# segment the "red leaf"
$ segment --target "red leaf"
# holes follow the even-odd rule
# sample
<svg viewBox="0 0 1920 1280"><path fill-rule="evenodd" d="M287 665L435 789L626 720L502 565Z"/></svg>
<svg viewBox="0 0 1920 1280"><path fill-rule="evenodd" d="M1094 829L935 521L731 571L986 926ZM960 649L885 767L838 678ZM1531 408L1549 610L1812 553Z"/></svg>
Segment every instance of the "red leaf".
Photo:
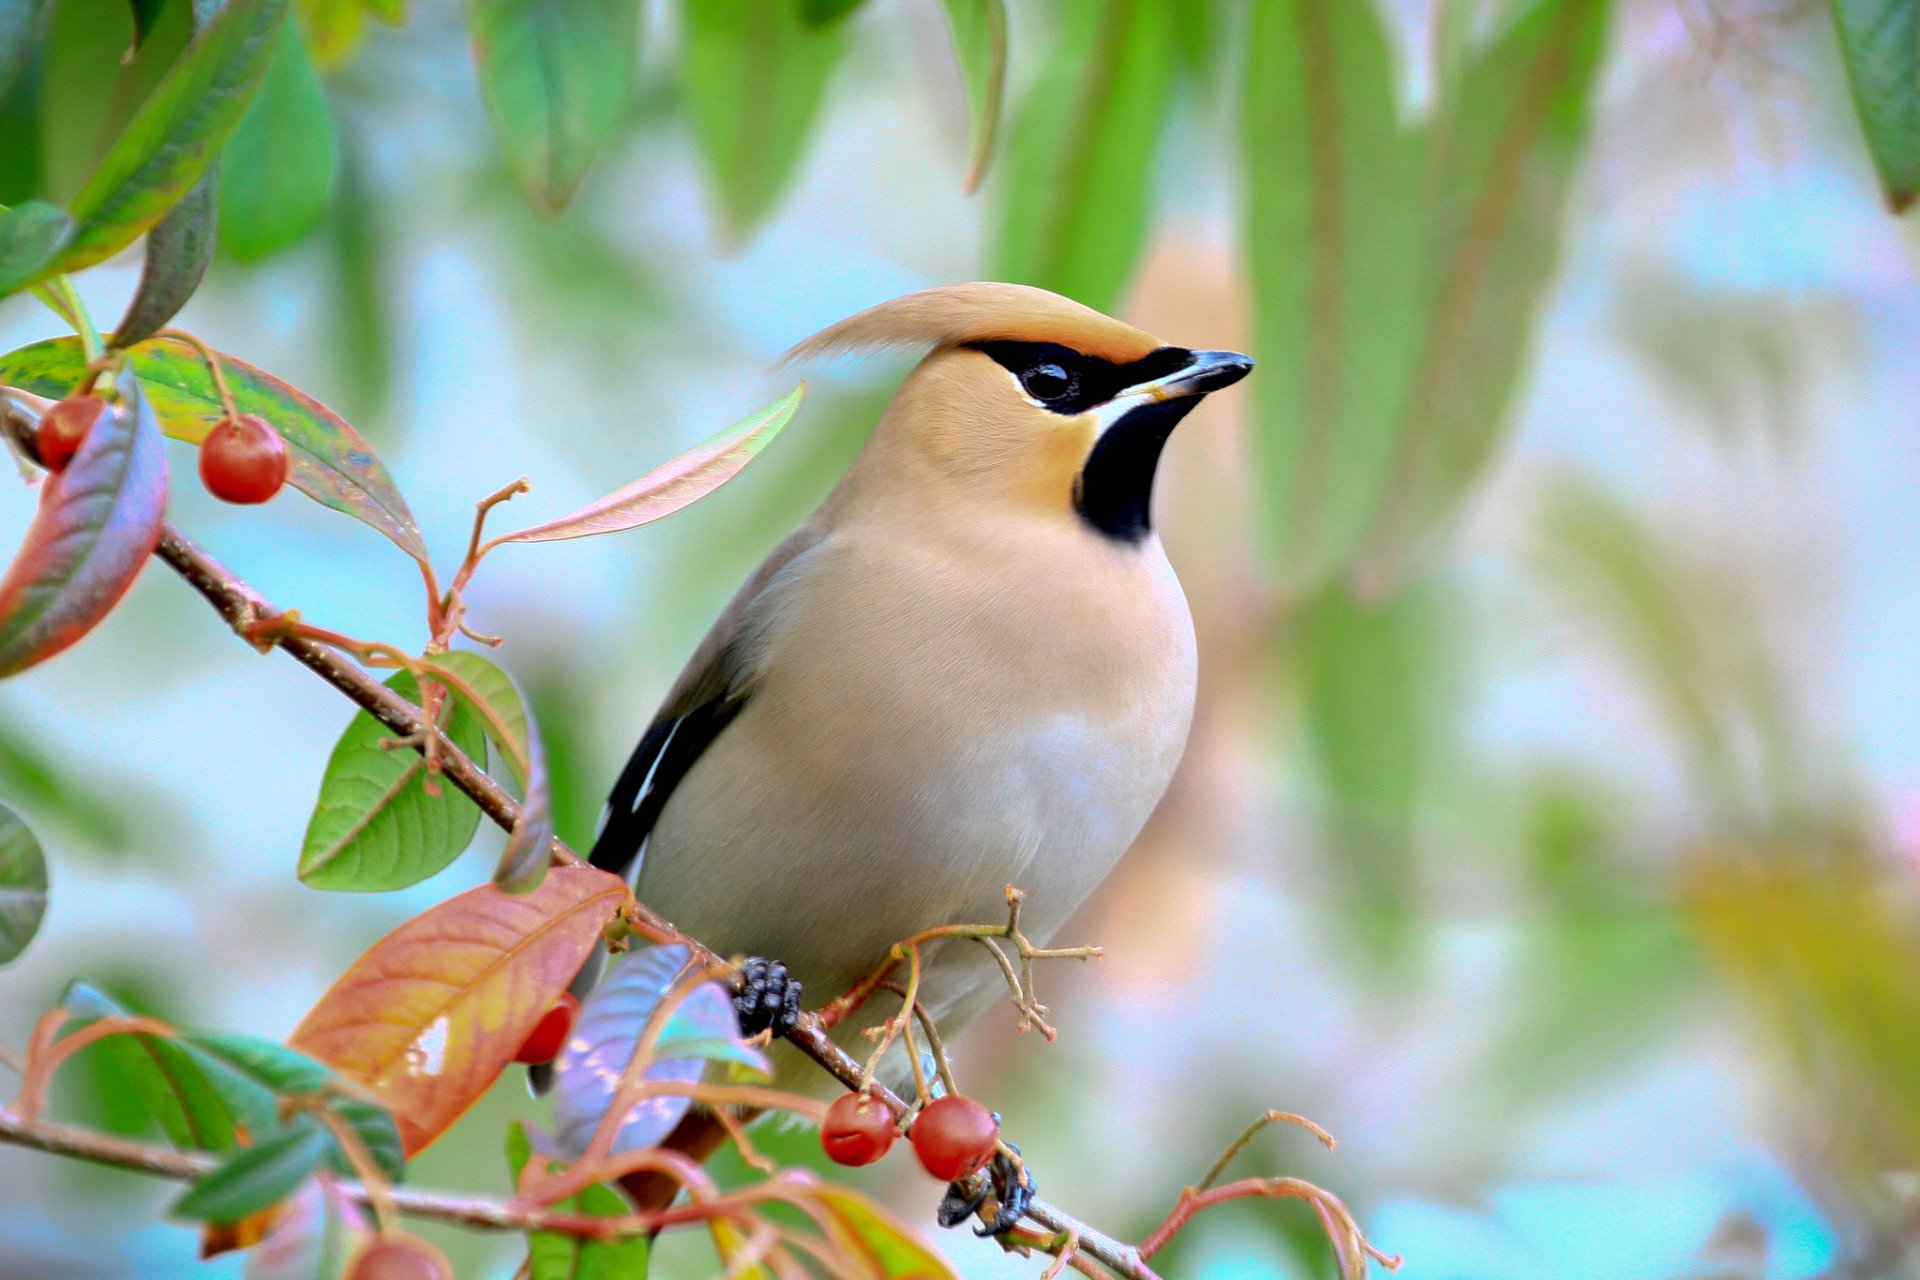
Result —
<svg viewBox="0 0 1920 1280"><path fill-rule="evenodd" d="M628 530L645 525L677 511L707 495L737 475L795 415L805 391L804 382L780 400L678 456L621 489L563 517L492 539L488 547L505 543L553 541Z"/></svg>
<svg viewBox="0 0 1920 1280"><path fill-rule="evenodd" d="M128 590L160 537L166 502L166 463L160 429L133 376L119 379L119 403L99 417L64 470L49 477L20 551L0 583L0 676L12 675L47 659L78 641L107 615Z"/></svg>
<svg viewBox="0 0 1920 1280"><path fill-rule="evenodd" d="M366 951L325 994L289 1038L288 1045L321 1061L367 1088L393 1114L409 1158L441 1134L485 1092L601 939L603 929L629 895L622 879L585 865L557 867L530 893L508 895L489 885L462 894L408 921Z"/></svg>

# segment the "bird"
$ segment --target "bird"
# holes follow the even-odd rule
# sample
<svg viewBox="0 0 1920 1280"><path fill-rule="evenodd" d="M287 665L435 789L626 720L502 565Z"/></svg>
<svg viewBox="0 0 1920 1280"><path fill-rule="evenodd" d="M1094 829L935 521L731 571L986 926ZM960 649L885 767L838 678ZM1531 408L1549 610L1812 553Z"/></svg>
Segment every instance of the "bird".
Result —
<svg viewBox="0 0 1920 1280"><path fill-rule="evenodd" d="M1151 519L1155 471L1171 432L1207 394L1243 379L1254 363L1236 352L1180 348L1054 292L1017 284L978 282L925 289L873 306L798 343L782 364L892 349L922 352L840 482L744 583L695 650L612 788L589 861L630 879L638 898L722 955L754 956L742 1030L779 1029L798 1009L797 986L815 1006L843 993L886 962L892 943L939 924L1005 920L1008 885L1024 891L1023 932L1042 946L1116 866L1165 792L1184 750L1195 701L1198 653L1190 611ZM928 947L920 999L945 1036L1007 993L998 966L975 944L949 940ZM782 1085L801 1080L797 1052L774 1057ZM909 1065L900 1057L881 1074L902 1081ZM854 1048L859 1019L834 1028Z"/></svg>

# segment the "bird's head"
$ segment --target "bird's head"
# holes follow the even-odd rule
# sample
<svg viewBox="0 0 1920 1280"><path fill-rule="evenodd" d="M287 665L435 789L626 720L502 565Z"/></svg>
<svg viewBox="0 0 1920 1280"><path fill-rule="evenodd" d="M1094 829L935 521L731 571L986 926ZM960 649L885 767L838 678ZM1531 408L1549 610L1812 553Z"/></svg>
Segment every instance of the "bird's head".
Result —
<svg viewBox="0 0 1920 1280"><path fill-rule="evenodd" d="M1242 379L1254 363L1242 354L1167 346L1150 335L1049 291L1011 284L975 283L925 290L875 306L817 334L789 352L785 360L888 347L932 348L904 383L876 430L867 458L889 483L932 487L929 498L983 499L1079 522L1095 533L1122 543L1138 543L1149 535L1151 487L1162 449L1171 431L1206 394Z"/></svg>

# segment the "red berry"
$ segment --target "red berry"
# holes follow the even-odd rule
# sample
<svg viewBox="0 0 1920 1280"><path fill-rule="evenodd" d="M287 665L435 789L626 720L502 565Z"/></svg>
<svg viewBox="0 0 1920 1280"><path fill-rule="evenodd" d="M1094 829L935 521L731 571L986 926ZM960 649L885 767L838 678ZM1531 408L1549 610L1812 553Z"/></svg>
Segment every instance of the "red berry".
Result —
<svg viewBox="0 0 1920 1280"><path fill-rule="evenodd" d="M834 1101L828 1109L820 1130L821 1144L829 1158L844 1166L862 1166L875 1162L886 1154L897 1135L893 1113L887 1105L866 1094L845 1094Z"/></svg>
<svg viewBox="0 0 1920 1280"><path fill-rule="evenodd" d="M286 444L276 429L259 415L243 414L216 425L201 444L199 468L204 485L214 496L236 504L255 504L267 501L279 491L287 479L289 462Z"/></svg>
<svg viewBox="0 0 1920 1280"><path fill-rule="evenodd" d="M376 1237L357 1253L347 1271L346 1280L452 1280L453 1272L445 1256L436 1247L421 1239L397 1232Z"/></svg>
<svg viewBox="0 0 1920 1280"><path fill-rule="evenodd" d="M89 431L107 407L105 400L95 395L86 394L69 397L51 406L43 417L37 430L35 448L41 462L49 471L58 472L66 467Z"/></svg>
<svg viewBox="0 0 1920 1280"><path fill-rule="evenodd" d="M566 991L535 1025L514 1056L515 1061L525 1064L534 1065L552 1062L559 1054L571 1032L579 1010L579 1002L573 994Z"/></svg>
<svg viewBox="0 0 1920 1280"><path fill-rule="evenodd" d="M947 1095L933 1101L918 1114L909 1133L916 1155L927 1172L943 1182L953 1182L971 1174L985 1165L995 1153L999 1134L999 1123L980 1103L961 1095Z"/></svg>

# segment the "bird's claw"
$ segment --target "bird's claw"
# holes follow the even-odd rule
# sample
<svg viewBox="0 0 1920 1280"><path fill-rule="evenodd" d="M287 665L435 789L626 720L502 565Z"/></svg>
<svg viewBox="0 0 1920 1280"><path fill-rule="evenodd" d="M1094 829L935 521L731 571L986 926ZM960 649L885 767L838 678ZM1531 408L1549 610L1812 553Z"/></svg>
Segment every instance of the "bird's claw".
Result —
<svg viewBox="0 0 1920 1280"><path fill-rule="evenodd" d="M977 1213L991 1193L996 1205L992 1218L974 1230L978 1237L1002 1236L1017 1224L1036 1195L1037 1184L1023 1162L1017 1163L1004 1152L997 1152L985 1170L986 1176L978 1193L968 1195L959 1183L950 1184L936 1212L936 1221L944 1228L954 1227ZM1016 1158L1019 1154L1019 1147L1008 1142L1007 1147Z"/></svg>
<svg viewBox="0 0 1920 1280"><path fill-rule="evenodd" d="M793 1029L800 1015L801 982L789 976L786 965L756 957L747 960L741 967L733 1001L742 1037L751 1038L765 1032L773 1038L783 1037Z"/></svg>

